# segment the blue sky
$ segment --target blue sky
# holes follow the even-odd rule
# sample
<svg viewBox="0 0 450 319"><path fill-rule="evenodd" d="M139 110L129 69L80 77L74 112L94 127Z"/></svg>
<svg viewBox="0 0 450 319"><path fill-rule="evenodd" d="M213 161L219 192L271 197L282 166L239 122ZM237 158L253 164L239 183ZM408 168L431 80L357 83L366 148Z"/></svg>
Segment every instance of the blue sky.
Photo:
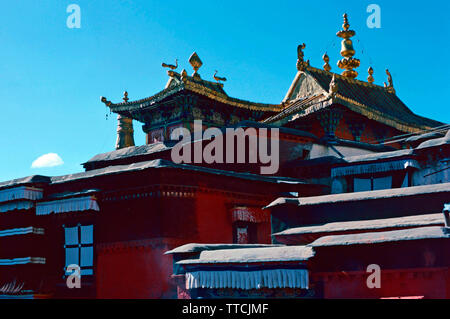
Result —
<svg viewBox="0 0 450 319"><path fill-rule="evenodd" d="M82 0L12 1L0 0L0 91L2 115L0 138L2 153L0 157L0 181L34 174L59 175L82 171L81 164L96 154L113 150L116 136L116 116L112 113L106 121L106 108L98 99L102 95L113 101L121 101L123 90L128 90L130 99L144 98L162 90L167 80L166 70L161 67L161 62L172 63L178 57L180 67L192 71L187 61L191 53L196 51L205 63L199 72L204 79L211 79L215 69L228 79L224 88L230 96L259 102L280 103L296 73L296 47L300 43L306 42L305 56L313 66L323 67L322 55L327 50L333 71L337 71L336 63L339 58L340 40L334 35L341 29L343 12L348 12L351 26L357 33L354 39L356 55L361 61L358 79L366 79L369 65L375 69L375 83L386 81L384 71L387 66L392 74L397 94L415 113L450 123L447 98L450 92L449 45L450 24L448 17L450 6L448 1L420 1L355 0L351 1L155 1ZM32 162L46 153L57 153L65 164L49 168L31 168ZM373 2L381 7L381 29L368 29L366 7ZM75 3L81 7L81 29L68 29L66 7ZM139 145L145 142L140 123L135 123L135 141Z"/></svg>

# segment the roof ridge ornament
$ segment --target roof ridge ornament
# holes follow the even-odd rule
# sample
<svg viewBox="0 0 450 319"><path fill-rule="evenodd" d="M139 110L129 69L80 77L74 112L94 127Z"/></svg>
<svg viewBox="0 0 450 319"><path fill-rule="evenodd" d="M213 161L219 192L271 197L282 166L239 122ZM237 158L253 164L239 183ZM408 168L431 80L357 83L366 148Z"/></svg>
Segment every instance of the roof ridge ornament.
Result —
<svg viewBox="0 0 450 319"><path fill-rule="evenodd" d="M323 66L323 67L325 71L330 72L331 68L330 64L329 63L330 60L328 54L327 56L327 52L326 51L322 58L325 63Z"/></svg>
<svg viewBox="0 0 450 319"><path fill-rule="evenodd" d="M196 52L195 52L190 56L189 61L189 62L194 70L194 73L191 75L196 79L200 79L200 75L198 73L199 68L203 65L203 63Z"/></svg>
<svg viewBox="0 0 450 319"><path fill-rule="evenodd" d="M217 82L221 84L220 82L222 82L220 81L224 82L228 80L224 77L219 77L215 75L219 72L216 69L214 74L213 77Z"/></svg>
<svg viewBox="0 0 450 319"><path fill-rule="evenodd" d="M186 77L188 77L187 72L184 68L181 73L181 80L182 82L186 82L188 78Z"/></svg>
<svg viewBox="0 0 450 319"><path fill-rule="evenodd" d="M350 25L348 21L348 16L346 12L343 16L344 22L342 26L343 30L338 31L336 35L343 39L341 43L341 49L340 54L344 58L338 61L338 67L345 70L342 72L342 76L354 79L358 76L358 72L354 70L352 69L360 66L360 60L353 58L355 52L351 38L357 33L353 30L349 30Z"/></svg>
<svg viewBox="0 0 450 319"><path fill-rule="evenodd" d="M297 51L298 58L297 61L297 69L300 71L304 71L309 65L309 60L305 61L304 60L304 54L303 49L305 49L306 45L304 42L303 44L299 45L298 44Z"/></svg>
<svg viewBox="0 0 450 319"><path fill-rule="evenodd" d="M374 71L372 67L369 67L368 72L369 75L368 75L367 79L368 83L373 84L374 80L374 79L373 75Z"/></svg>
<svg viewBox="0 0 450 319"><path fill-rule="evenodd" d="M178 68L178 59L175 59L176 63L175 61L175 65L167 64L163 62L162 65L162 67L167 68L171 68L169 69L174 70Z"/></svg>
<svg viewBox="0 0 450 319"><path fill-rule="evenodd" d="M395 90L393 84L392 76L388 69L386 69L386 71L388 83L384 82L384 86L389 93L391 93L395 94Z"/></svg>
<svg viewBox="0 0 450 319"><path fill-rule="evenodd" d="M128 92L126 91L124 91L123 101L126 103L128 103L129 100L128 96Z"/></svg>
<svg viewBox="0 0 450 319"><path fill-rule="evenodd" d="M336 76L337 75L333 74L331 81L329 85L328 97L334 98L336 95L338 91L338 83L336 81Z"/></svg>

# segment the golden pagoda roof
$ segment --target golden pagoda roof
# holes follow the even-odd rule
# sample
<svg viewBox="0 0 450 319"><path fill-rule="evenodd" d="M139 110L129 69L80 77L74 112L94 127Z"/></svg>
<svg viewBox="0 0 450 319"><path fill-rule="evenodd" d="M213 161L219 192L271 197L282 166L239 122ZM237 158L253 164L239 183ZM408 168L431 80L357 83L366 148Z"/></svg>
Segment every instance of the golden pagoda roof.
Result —
<svg viewBox="0 0 450 319"><path fill-rule="evenodd" d="M118 103L113 103L102 97L102 101L110 108L112 112L129 112L154 105L172 95L181 91L190 91L197 94L205 96L213 100L235 107L258 111L277 112L281 110L282 106L279 104L269 104L252 102L240 99L229 97L223 89L223 85L224 84L201 79L198 75L188 76L183 69L182 74L169 70L168 74L170 78L166 85L165 89L152 96L143 99Z"/></svg>
<svg viewBox="0 0 450 319"><path fill-rule="evenodd" d="M298 72L285 98L285 107L281 112L264 120L264 122L269 123L275 122L293 114L298 114L298 118L304 116L336 103L344 106L355 112L360 114L368 118L395 128L404 132L416 132L422 129L427 129L441 125L443 123L414 114L395 94L390 92L386 87L362 81L327 71L313 67L307 66L304 70ZM301 77L307 77L311 79L318 85L318 89L310 94L309 96L299 97L294 96L295 91ZM333 77L335 82L334 94L330 94L330 87Z"/></svg>

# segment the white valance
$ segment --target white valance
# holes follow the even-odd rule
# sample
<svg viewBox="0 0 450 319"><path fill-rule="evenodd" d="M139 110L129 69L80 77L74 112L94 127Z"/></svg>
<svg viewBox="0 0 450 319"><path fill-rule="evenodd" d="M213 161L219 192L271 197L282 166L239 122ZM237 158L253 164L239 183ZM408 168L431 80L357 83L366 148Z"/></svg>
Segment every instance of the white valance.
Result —
<svg viewBox="0 0 450 319"><path fill-rule="evenodd" d="M309 283L307 269L270 269L268 270L242 271L225 270L223 271L198 271L186 273L186 289L205 288L228 288L243 289L247 290L252 289L260 289L264 287L271 288L295 288L308 289Z"/></svg>
<svg viewBox="0 0 450 319"><path fill-rule="evenodd" d="M0 213L1 213L14 210L26 210L30 209L34 207L34 203L29 201L16 201L18 202L14 202L0 203Z"/></svg>
<svg viewBox="0 0 450 319"><path fill-rule="evenodd" d="M409 167L420 168L419 163L415 160L408 159L406 160L401 160L393 161L378 163L364 164L354 165L332 168L331 174L332 178L342 176L354 175L365 174L403 170Z"/></svg>
<svg viewBox="0 0 450 319"><path fill-rule="evenodd" d="M45 258L41 257L24 257L24 258L4 259L0 259L0 266L20 265L23 264L45 264L46 261Z"/></svg>
<svg viewBox="0 0 450 319"><path fill-rule="evenodd" d="M45 229L41 228L30 227L32 226L24 228L19 228L4 230L0 231L0 237L14 236L17 235L38 234L40 235L44 234L44 230Z"/></svg>
<svg viewBox="0 0 450 319"><path fill-rule="evenodd" d="M18 200L29 200L33 201L41 199L43 196L43 190L41 189L23 186L19 187L17 187L8 189L0 190L0 203L3 202L13 201Z"/></svg>
<svg viewBox="0 0 450 319"><path fill-rule="evenodd" d="M36 215L47 215L53 213L62 213L83 211L92 210L99 211L99 207L96 200L94 196L84 196L86 197L71 198L52 201L47 202L43 202L37 203L36 208Z"/></svg>

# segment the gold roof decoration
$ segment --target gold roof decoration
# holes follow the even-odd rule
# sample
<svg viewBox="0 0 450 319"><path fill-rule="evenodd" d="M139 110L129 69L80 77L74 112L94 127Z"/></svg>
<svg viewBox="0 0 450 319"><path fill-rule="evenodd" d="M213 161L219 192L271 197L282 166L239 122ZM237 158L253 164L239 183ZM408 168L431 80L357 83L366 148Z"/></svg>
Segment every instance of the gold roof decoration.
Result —
<svg viewBox="0 0 450 319"><path fill-rule="evenodd" d="M388 83L384 82L384 87L386 88L388 92L395 94L395 90L393 84L393 82L391 74L388 69L386 69L386 73L388 77L388 79L387 77Z"/></svg>
<svg viewBox="0 0 450 319"><path fill-rule="evenodd" d="M109 107L110 106L112 105L112 102L108 100L107 99L106 97L102 96L100 98L101 102L105 104L105 105Z"/></svg>
<svg viewBox="0 0 450 319"><path fill-rule="evenodd" d="M305 61L304 60L304 53L303 51L307 45L304 43L300 45L298 45L297 50L298 59L297 60L297 69L300 71L304 71L309 65L309 60Z"/></svg>
<svg viewBox="0 0 450 319"><path fill-rule="evenodd" d="M370 83L373 84L374 80L374 79L373 75L374 71L372 67L369 67L368 72L369 76L368 74L367 80L369 84Z"/></svg>
<svg viewBox="0 0 450 319"><path fill-rule="evenodd" d="M333 74L331 81L330 80L328 95L329 96L333 98L335 97L338 91L338 83L336 81L336 76L337 75Z"/></svg>
<svg viewBox="0 0 450 319"><path fill-rule="evenodd" d="M190 63L194 70L194 72L192 75L192 77L199 79L200 79L200 75L198 73L199 68L203 65L203 63L196 52L195 52L190 56L189 60L189 64Z"/></svg>
<svg viewBox="0 0 450 319"><path fill-rule="evenodd" d="M223 83L220 82L224 82L228 80L224 77L218 77L217 75L218 71L216 69L214 74L213 77L218 83L219 84L222 86L223 86Z"/></svg>
<svg viewBox="0 0 450 319"><path fill-rule="evenodd" d="M184 82L188 81L187 80L187 75L188 77L187 72L184 68L181 73L181 80Z"/></svg>
<svg viewBox="0 0 450 319"><path fill-rule="evenodd" d="M358 59L353 58L355 52L351 38L355 35L355 30L349 30L350 25L348 21L348 15L345 13L343 17L344 18L344 22L342 26L343 30L338 31L336 35L343 39L341 43L341 49L340 54L344 58L338 61L338 67L344 70L341 74L345 77L348 77L353 79L357 77L358 72L352 69L359 67L360 63Z"/></svg>
<svg viewBox="0 0 450 319"><path fill-rule="evenodd" d="M128 96L128 92L126 90L124 93L123 100L126 104L129 100Z"/></svg>
<svg viewBox="0 0 450 319"><path fill-rule="evenodd" d="M330 72L331 68L330 64L329 63L330 60L328 55L326 54L328 53L325 53L322 58L325 63L323 66L323 67L325 71Z"/></svg>
<svg viewBox="0 0 450 319"><path fill-rule="evenodd" d="M178 59L175 60L175 65L167 64L163 62L162 65L162 67L172 69L170 70L174 70L178 68Z"/></svg>

